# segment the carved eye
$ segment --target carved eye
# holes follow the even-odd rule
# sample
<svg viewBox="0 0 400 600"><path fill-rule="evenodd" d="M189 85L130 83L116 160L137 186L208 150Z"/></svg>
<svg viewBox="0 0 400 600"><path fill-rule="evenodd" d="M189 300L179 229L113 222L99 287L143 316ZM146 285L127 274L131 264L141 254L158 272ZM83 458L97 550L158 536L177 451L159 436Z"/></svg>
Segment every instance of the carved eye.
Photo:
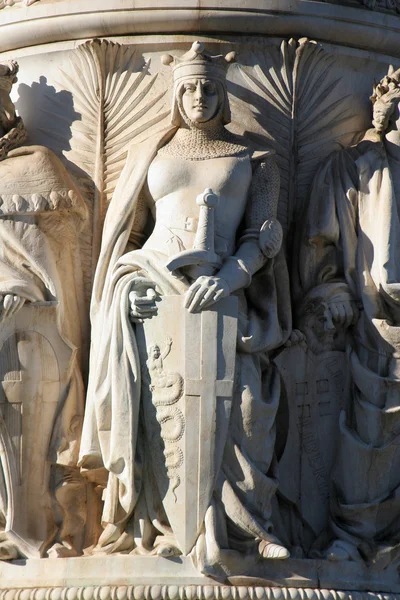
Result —
<svg viewBox="0 0 400 600"><path fill-rule="evenodd" d="M208 96L212 95L216 93L216 84L210 81L204 84L203 89L204 93Z"/></svg>
<svg viewBox="0 0 400 600"><path fill-rule="evenodd" d="M185 92L194 93L196 89L196 86L192 84L188 83L186 84L184 84L184 88Z"/></svg>

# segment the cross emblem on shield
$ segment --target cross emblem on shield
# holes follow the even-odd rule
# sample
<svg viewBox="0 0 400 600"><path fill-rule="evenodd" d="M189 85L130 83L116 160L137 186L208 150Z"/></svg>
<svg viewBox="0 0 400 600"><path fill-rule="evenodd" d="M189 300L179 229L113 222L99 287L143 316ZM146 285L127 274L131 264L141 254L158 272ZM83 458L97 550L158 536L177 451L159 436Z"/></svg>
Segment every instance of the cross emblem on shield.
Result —
<svg viewBox="0 0 400 600"><path fill-rule="evenodd" d="M237 298L231 297L222 300L209 310L193 314L183 309L183 296L165 296L159 304L157 317L146 321L137 327L137 336L142 362L148 365L142 388L146 436L152 449L151 458L163 507L182 553L186 555L191 551L200 532L220 467L228 430L234 382L237 330Z"/></svg>

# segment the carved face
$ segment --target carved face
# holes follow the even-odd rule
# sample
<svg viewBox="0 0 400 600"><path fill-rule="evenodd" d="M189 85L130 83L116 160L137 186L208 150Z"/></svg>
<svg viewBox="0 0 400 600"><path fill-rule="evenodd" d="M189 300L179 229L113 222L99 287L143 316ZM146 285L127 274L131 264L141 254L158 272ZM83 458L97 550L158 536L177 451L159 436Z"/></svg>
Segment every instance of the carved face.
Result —
<svg viewBox="0 0 400 600"><path fill-rule="evenodd" d="M306 336L307 343L312 352L316 354L320 352L336 349L335 348L334 340L337 332L328 306L325 302L321 302L318 306L315 312L304 315L300 328Z"/></svg>
<svg viewBox="0 0 400 600"><path fill-rule="evenodd" d="M183 87L182 103L184 111L188 119L196 123L203 123L208 121L214 117L218 110L220 101L217 85L212 79L193 78L184 82Z"/></svg>
<svg viewBox="0 0 400 600"><path fill-rule="evenodd" d="M152 357L153 359L157 359L159 358L161 354L160 347L157 345L156 345L152 347Z"/></svg>

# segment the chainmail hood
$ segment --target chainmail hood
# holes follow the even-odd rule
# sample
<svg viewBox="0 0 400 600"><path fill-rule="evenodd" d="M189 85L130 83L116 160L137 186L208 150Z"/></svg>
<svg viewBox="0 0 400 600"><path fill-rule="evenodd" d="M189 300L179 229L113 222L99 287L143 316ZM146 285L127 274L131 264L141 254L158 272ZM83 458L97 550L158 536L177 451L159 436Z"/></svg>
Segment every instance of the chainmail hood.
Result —
<svg viewBox="0 0 400 600"><path fill-rule="evenodd" d="M163 147L159 150L159 154L172 156L178 158L189 160L206 160L214 158L244 155L249 153L248 148L241 143L241 139L227 130L222 121L222 108L222 106L214 117L205 123L197 123L190 121L183 110L181 110L181 117L184 123L177 131L173 138Z"/></svg>

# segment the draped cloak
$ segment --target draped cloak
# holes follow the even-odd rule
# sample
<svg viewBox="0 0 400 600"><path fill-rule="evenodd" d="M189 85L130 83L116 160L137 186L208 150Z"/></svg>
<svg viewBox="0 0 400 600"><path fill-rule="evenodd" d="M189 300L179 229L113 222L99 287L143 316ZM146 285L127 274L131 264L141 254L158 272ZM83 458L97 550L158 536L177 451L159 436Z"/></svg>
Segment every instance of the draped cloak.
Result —
<svg viewBox="0 0 400 600"><path fill-rule="evenodd" d="M59 416L55 424L49 455L51 461L68 467L77 465L84 400L81 370L82 358L82 339L85 328L82 269L78 248L78 235L88 214L84 201L62 163L54 153L42 146L23 146L9 151L5 160L0 161L0 290L2 294L18 295L28 302L57 302L57 324L60 335L75 351L67 393L59 409Z"/></svg>
<svg viewBox="0 0 400 600"><path fill-rule="evenodd" d="M85 328L82 270L78 246L78 235L88 214L84 201L62 163L53 152L42 146L21 146L9 150L0 162L0 293L16 295L31 303L54 303L58 334L71 349L72 357L64 391L58 401L47 456L42 456L42 460L64 467L60 471L68 471L77 467L78 455L84 408L84 392L82 378L82 339ZM0 522L7 516L13 492L12 482L8 480L8 465L3 463L0 475ZM48 522L51 530L52 517L49 509L42 521ZM40 461L34 468L44 468ZM18 326L18 313L14 318ZM29 471L29 463L23 467Z"/></svg>
<svg viewBox="0 0 400 600"><path fill-rule="evenodd" d="M360 318L352 330L352 341L348 348L349 368L353 391L353 400L347 415L341 414L339 452L333 478L331 512L333 533L338 537L358 545L362 542L372 544L381 541L400 542L400 252L400 198L396 199L389 164L384 145L375 139L366 138L355 147L338 152L322 167L314 180L307 220L307 242L302 249L299 268L302 287L305 292L317 285L327 283L347 284L348 291L360 307Z"/></svg>
<svg viewBox="0 0 400 600"><path fill-rule="evenodd" d="M140 272L154 281L160 294L184 294L189 286L188 282L174 279L164 266L168 257L157 251L145 249L126 252L129 235L134 225L139 195L147 176L148 169L158 150L176 133L176 128L169 128L155 137L129 150L128 157L106 215L100 256L95 276L91 310L92 340L89 383L81 450L80 465L93 473L108 470L108 487L103 514L103 523L126 523L139 508L139 497L145 494L145 480L150 478L151 453L143 446L140 419L141 375L135 329L129 318L129 293L133 279ZM233 401L230 431L218 484L218 504L224 514L232 517L231 527L239 527L240 534L231 536L250 540L265 538L270 528L270 505L277 483L272 472L275 434L274 423L280 392L279 378L269 365L265 353L285 342L291 330L288 280L285 260L282 252L275 260L270 260L253 278L252 285L239 298L240 311L237 366L240 376L235 389L240 390L238 402ZM154 489L145 497L147 515L159 531L167 531L151 506L156 493ZM218 546L229 547L226 532L219 537ZM205 522L215 522L215 511L211 506ZM110 493L111 489L117 490L118 500Z"/></svg>

